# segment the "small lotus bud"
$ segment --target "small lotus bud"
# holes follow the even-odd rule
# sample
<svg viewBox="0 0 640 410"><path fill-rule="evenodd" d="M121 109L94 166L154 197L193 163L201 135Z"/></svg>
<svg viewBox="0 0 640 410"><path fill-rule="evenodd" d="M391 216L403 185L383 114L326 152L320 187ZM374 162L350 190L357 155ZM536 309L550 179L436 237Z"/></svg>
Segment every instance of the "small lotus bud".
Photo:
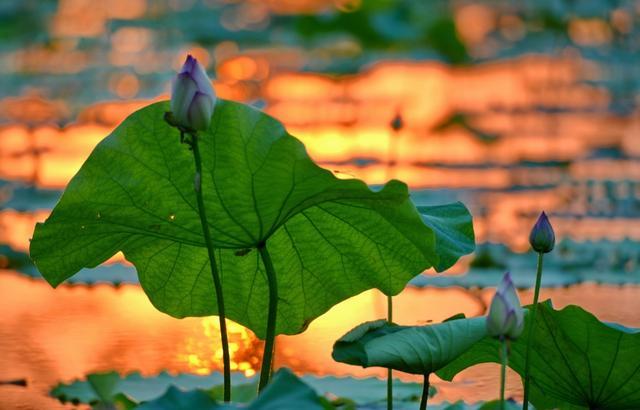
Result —
<svg viewBox="0 0 640 410"><path fill-rule="evenodd" d="M501 338L506 338L514 340L522 334L524 327L524 311L521 305L513 282L509 273L506 272L492 300L487 319L487 331L490 336Z"/></svg>
<svg viewBox="0 0 640 410"><path fill-rule="evenodd" d="M547 253L553 250L555 243L555 235L553 229L545 212L542 212L534 226L530 234L529 241L532 247L536 252L543 253Z"/></svg>
<svg viewBox="0 0 640 410"><path fill-rule="evenodd" d="M404 124L402 116L399 111L398 111L393 118L390 124L390 128L391 127L393 131L397 132L401 130L402 129Z"/></svg>
<svg viewBox="0 0 640 410"><path fill-rule="evenodd" d="M207 130L210 124L216 100L216 96L210 80L201 65L189 54L180 72L175 78L172 85L171 106L171 110L175 119L179 125L198 130Z"/></svg>

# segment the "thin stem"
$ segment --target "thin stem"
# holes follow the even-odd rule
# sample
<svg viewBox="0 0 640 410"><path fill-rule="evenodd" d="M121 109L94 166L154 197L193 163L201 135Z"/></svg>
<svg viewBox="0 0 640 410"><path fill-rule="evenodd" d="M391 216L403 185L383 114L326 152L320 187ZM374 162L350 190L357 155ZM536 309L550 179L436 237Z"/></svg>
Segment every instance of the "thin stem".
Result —
<svg viewBox="0 0 640 410"><path fill-rule="evenodd" d="M214 284L216 295L222 348L223 352L224 395L224 401L229 402L231 398L230 356L225 313L222 285L215 258L214 249L206 213L201 186L202 164L198 143L198 135L193 132L192 137L191 145L194 155L196 171L195 180L195 188L200 218L210 263L211 272Z"/></svg>
<svg viewBox="0 0 640 410"><path fill-rule="evenodd" d="M501 338L501 377L500 384L501 382L500 393L500 402L501 410L505 410L505 398L506 376L506 369L508 362L508 353L507 342L505 338Z"/></svg>
<svg viewBox="0 0 640 410"><path fill-rule="evenodd" d="M396 154L397 140L399 136L398 130L401 125L401 121L398 128L394 127L395 117L391 124L392 132L388 141L387 154L388 152L386 175L387 181L393 177L396 158ZM393 370L390 368L387 369L387 410L393 410ZM393 323L393 303L392 296L387 295L387 323Z"/></svg>
<svg viewBox="0 0 640 410"><path fill-rule="evenodd" d="M387 409L389 410L393 410L393 373L391 368L387 368Z"/></svg>
<svg viewBox="0 0 640 410"><path fill-rule="evenodd" d="M530 369L530 353L533 340L536 315L538 306L538 302L540 289L543 264L543 257L544 253L540 252L538 254L537 270L533 304L531 311L531 317L529 323L529 328L527 334L527 346L525 356L524 388L523 405L523 410L528 410L528 401L530 385L530 379L529 375Z"/></svg>
<svg viewBox="0 0 640 410"><path fill-rule="evenodd" d="M430 373L428 373L424 375L423 389L420 406L420 410L426 410L428 402L430 385L429 379Z"/></svg>
<svg viewBox="0 0 640 410"><path fill-rule="evenodd" d="M387 410L393 410L393 372L391 368L387 368ZM388 323L393 323L393 301L391 296L387 296L387 319Z"/></svg>
<svg viewBox="0 0 640 410"><path fill-rule="evenodd" d="M267 275L269 290L269 301L266 338L259 382L259 392L263 390L267 385L270 377L273 359L273 353L274 349L277 311L278 297L277 280L276 275L271 258L265 243L261 243L258 247Z"/></svg>

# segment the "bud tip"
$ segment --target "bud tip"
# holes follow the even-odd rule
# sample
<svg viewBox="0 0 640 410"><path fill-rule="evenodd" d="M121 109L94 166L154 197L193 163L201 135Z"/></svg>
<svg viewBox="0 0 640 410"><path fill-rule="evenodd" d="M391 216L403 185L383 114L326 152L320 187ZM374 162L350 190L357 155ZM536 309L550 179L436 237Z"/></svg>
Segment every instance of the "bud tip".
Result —
<svg viewBox="0 0 640 410"><path fill-rule="evenodd" d="M529 241L532 247L536 252L543 253L551 252L555 244L555 234L546 213L542 211L538 219L531 230Z"/></svg>

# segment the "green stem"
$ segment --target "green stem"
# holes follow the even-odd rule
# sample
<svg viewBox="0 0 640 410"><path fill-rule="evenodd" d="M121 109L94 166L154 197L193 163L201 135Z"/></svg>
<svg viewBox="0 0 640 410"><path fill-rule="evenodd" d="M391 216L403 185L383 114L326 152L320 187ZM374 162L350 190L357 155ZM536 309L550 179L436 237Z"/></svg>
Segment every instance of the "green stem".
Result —
<svg viewBox="0 0 640 410"><path fill-rule="evenodd" d="M501 382L500 393L500 402L501 410L505 410L505 398L506 376L506 370L508 362L508 353L507 342L505 338L501 338L501 377L500 384Z"/></svg>
<svg viewBox="0 0 640 410"><path fill-rule="evenodd" d="M202 164L198 143L198 136L194 132L191 144L193 151L196 169L195 184L195 188L200 218L206 246L210 263L211 272L214 284L216 295L223 357L224 391L223 396L225 402L229 402L231 398L230 356L225 313L222 284L216 263L214 249L206 213L201 186Z"/></svg>
<svg viewBox="0 0 640 410"><path fill-rule="evenodd" d="M528 410L528 401L530 385L530 379L529 375L530 369L530 352L533 340L535 323L540 289L543 264L543 257L544 253L540 252L538 254L537 270L533 304L531 311L531 317L529 323L529 328L527 334L527 344L525 356L524 388L523 405L523 410Z"/></svg>
<svg viewBox="0 0 640 410"><path fill-rule="evenodd" d="M393 373L391 368L387 368L387 409L389 410L393 410Z"/></svg>
<svg viewBox="0 0 640 410"><path fill-rule="evenodd" d="M261 243L258 247L267 275L269 290L269 301L266 338L259 383L259 391L261 391L267 386L270 377L273 359L273 353L274 349L277 311L278 297L277 280L276 275L271 258L265 243Z"/></svg>
<svg viewBox="0 0 640 410"><path fill-rule="evenodd" d="M429 395L430 383L429 381L430 373L428 373L424 375L423 389L420 406L420 410L426 410L427 408L428 401Z"/></svg>
<svg viewBox="0 0 640 410"><path fill-rule="evenodd" d="M387 368L387 410L393 410L393 373L391 368ZM393 302L391 296L387 296L387 319L388 323L393 323Z"/></svg>

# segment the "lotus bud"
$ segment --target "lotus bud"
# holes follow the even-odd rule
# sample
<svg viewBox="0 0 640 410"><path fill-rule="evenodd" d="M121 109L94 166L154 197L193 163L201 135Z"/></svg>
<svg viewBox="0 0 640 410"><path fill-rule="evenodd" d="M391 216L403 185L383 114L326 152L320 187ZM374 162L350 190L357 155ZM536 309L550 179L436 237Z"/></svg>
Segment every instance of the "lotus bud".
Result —
<svg viewBox="0 0 640 410"><path fill-rule="evenodd" d="M522 333L524 329L524 310L521 306L517 293L509 272L506 272L492 300L487 319L487 330L489 335L498 338L507 338L513 340L519 337Z"/></svg>
<svg viewBox="0 0 640 410"><path fill-rule="evenodd" d="M216 100L216 95L209 78L204 70L194 57L189 54L180 72L174 79L172 86L171 100L170 104L173 117L178 124L187 128L198 130L205 130L209 128Z"/></svg>
<svg viewBox="0 0 640 410"><path fill-rule="evenodd" d="M543 253L548 253L553 250L555 243L555 235L553 229L545 212L542 212L530 233L529 241L532 247L536 252Z"/></svg>
<svg viewBox="0 0 640 410"><path fill-rule="evenodd" d="M400 131L403 128L404 124L403 118L399 111L398 111L393 118L390 124L391 129L396 132Z"/></svg>

